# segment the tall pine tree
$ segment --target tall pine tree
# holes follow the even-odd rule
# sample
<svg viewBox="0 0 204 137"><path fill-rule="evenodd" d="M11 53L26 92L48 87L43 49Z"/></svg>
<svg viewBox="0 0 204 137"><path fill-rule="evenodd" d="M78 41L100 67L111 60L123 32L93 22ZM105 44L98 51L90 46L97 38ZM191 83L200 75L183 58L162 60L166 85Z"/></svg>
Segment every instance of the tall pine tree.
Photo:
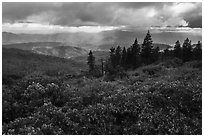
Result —
<svg viewBox="0 0 204 137"><path fill-rule="evenodd" d="M110 61L113 68L115 68L117 63L116 60L115 52L115 48L113 46L110 50Z"/></svg>
<svg viewBox="0 0 204 137"><path fill-rule="evenodd" d="M132 66L132 61L133 63L132 58L132 47L130 47L127 49L127 53L126 64L127 68L131 68Z"/></svg>
<svg viewBox="0 0 204 137"><path fill-rule="evenodd" d="M127 55L126 48L124 47L122 52L121 61L121 65L125 70L127 67Z"/></svg>
<svg viewBox="0 0 204 137"><path fill-rule="evenodd" d="M93 55L92 51L90 50L88 57L88 62L87 63L89 67L89 73L92 74L93 74L95 65L95 57Z"/></svg>
<svg viewBox="0 0 204 137"><path fill-rule="evenodd" d="M120 46L119 45L116 49L115 58L116 66L120 65L121 63L121 56L122 52L121 54L122 50Z"/></svg>
<svg viewBox="0 0 204 137"><path fill-rule="evenodd" d="M173 50L174 54L174 58L175 57L182 59L182 50L179 40L177 40L174 47L174 52Z"/></svg>
<svg viewBox="0 0 204 137"><path fill-rule="evenodd" d="M132 62L133 68L136 68L140 66L140 45L139 45L136 37L135 41L132 46Z"/></svg>
<svg viewBox="0 0 204 137"><path fill-rule="evenodd" d="M184 62L186 62L190 60L191 60L192 55L192 51L191 42L188 38L184 41L183 46L183 57L182 57Z"/></svg>
<svg viewBox="0 0 204 137"><path fill-rule="evenodd" d="M153 43L149 30L148 31L142 45L141 55L143 63L145 64L149 64L152 63L153 59L152 61L152 51L153 47L152 43Z"/></svg>
<svg viewBox="0 0 204 137"><path fill-rule="evenodd" d="M158 60L159 60L159 55L160 55L159 51L159 47L155 47L157 48L153 49L153 53L152 54L153 58L152 58L154 62Z"/></svg>

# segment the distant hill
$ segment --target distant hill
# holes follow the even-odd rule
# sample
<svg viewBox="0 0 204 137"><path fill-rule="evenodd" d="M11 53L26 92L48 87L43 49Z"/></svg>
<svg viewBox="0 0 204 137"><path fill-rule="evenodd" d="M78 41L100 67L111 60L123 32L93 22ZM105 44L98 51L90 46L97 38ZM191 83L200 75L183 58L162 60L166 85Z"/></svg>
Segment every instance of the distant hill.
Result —
<svg viewBox="0 0 204 137"><path fill-rule="evenodd" d="M8 44L4 44L2 45L4 49L5 48L12 48L24 50L31 50L35 47L51 47L62 46L65 44L58 42L30 42L28 43L20 43Z"/></svg>
<svg viewBox="0 0 204 137"><path fill-rule="evenodd" d="M63 58L68 58L80 56L85 55L89 54L88 53L87 51L81 48L68 46L59 46L57 47L36 47L32 49L33 51L34 52L40 54L49 55L58 57Z"/></svg>
<svg viewBox="0 0 204 137"><path fill-rule="evenodd" d="M45 73L50 72L56 73L55 72L75 73L77 73L81 70L85 70L87 66L85 63L78 62L70 59L64 59L56 57L50 56L41 55L30 52L32 51L28 51L17 49L10 49L2 48L2 72L3 76L12 75L18 75L22 76L35 72L41 72Z"/></svg>
<svg viewBox="0 0 204 137"><path fill-rule="evenodd" d="M88 33L79 32L81 33L64 33L46 34L17 34L6 32L2 32L2 43L3 45L21 43L32 43L45 42L50 43L48 42L60 43L64 43L67 45L75 47L79 47L87 49L97 49L98 40L102 39L94 34Z"/></svg>
<svg viewBox="0 0 204 137"><path fill-rule="evenodd" d="M18 43L18 41L22 41L22 39L19 35L12 33L6 32L2 32L2 44Z"/></svg>
<svg viewBox="0 0 204 137"><path fill-rule="evenodd" d="M31 42L29 43L19 43L13 44L3 45L3 48L12 48L24 50L29 50L34 52L35 53L41 54L54 56L63 58L67 58L79 56L87 54L88 52L84 49L77 47L73 47L68 45L64 43L58 42Z"/></svg>

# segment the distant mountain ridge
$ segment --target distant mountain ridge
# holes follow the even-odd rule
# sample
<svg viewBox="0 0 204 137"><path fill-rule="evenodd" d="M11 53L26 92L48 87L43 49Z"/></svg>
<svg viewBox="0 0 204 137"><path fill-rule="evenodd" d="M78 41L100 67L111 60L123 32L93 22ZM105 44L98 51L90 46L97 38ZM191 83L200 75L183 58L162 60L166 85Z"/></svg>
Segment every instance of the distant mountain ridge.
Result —
<svg viewBox="0 0 204 137"><path fill-rule="evenodd" d="M20 43L14 44L2 45L3 48L12 48L24 50L28 50L33 52L36 53L46 55L54 56L62 58L69 58L79 56L85 55L89 52L88 51L82 48L77 47L73 47L68 45L64 43L56 42L33 42L29 43Z"/></svg>
<svg viewBox="0 0 204 137"><path fill-rule="evenodd" d="M139 35L137 34L132 32L118 31L105 31L97 34L85 33L66 33L46 34L16 34L5 32L2 33L2 42L5 46L5 44L28 43L33 42L31 43L40 42L54 42L58 43L58 42L62 43L66 43L66 45L61 45L64 46L68 45L70 46L83 48L87 50L108 50L112 47L120 45L122 47L124 46L129 47L134 41L136 35L141 40L146 35L142 33ZM170 46L169 45L155 42L159 47L161 50L165 49Z"/></svg>
<svg viewBox="0 0 204 137"><path fill-rule="evenodd" d="M66 43L66 45L69 45L75 47L81 47L87 49L94 49L98 48L96 47L98 39L94 34L78 33L63 33L45 34L16 34L8 32L2 32L2 44L4 45L22 43L28 43L45 42L51 42L62 43Z"/></svg>
<svg viewBox="0 0 204 137"><path fill-rule="evenodd" d="M64 44L59 42L30 42L26 43L21 43L7 44L5 44L1 45L5 48L14 48L24 50L32 50L34 46L35 47L53 47L60 46L64 46Z"/></svg>
<svg viewBox="0 0 204 137"><path fill-rule="evenodd" d="M35 53L47 55L54 56L62 58L69 58L73 57L80 56L88 54L89 53L85 50L81 48L68 46L60 46L56 47L41 47L33 48L33 50Z"/></svg>

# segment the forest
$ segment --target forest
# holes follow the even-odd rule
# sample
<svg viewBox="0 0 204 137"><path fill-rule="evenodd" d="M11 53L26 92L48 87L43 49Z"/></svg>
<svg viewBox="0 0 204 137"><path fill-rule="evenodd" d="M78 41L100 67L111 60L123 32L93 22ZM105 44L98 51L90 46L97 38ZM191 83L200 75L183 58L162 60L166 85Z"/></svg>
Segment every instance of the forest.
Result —
<svg viewBox="0 0 204 137"><path fill-rule="evenodd" d="M172 49L161 50L152 46L153 42L150 32L148 31L141 45L136 38L133 44L127 48L119 46L115 48L111 48L107 57L98 61L93 51L90 50L85 65L59 58L40 55L19 50L9 49L3 49L2 98L2 134L7 135L202 135L202 44L199 40L197 44L192 44L188 37L182 44L178 39ZM15 64L13 59L8 54L15 58Z"/></svg>

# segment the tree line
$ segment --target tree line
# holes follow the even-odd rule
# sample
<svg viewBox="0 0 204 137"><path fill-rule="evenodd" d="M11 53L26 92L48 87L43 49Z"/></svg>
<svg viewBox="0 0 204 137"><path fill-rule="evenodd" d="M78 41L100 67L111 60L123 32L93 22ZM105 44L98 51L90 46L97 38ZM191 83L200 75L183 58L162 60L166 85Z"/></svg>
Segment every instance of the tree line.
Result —
<svg viewBox="0 0 204 137"><path fill-rule="evenodd" d="M160 60L170 59L175 58L181 59L184 63L185 62L193 60L202 60L202 52L201 43L199 40L197 44L193 45L191 43L191 39L190 41L187 37L184 41L182 47L179 40L177 40L173 49L173 50L168 49L168 48L163 51L160 51L159 47L153 47L153 41L150 32L148 31L141 46L138 42L137 37L134 42L130 47L126 49L125 47L121 48L120 46L115 47L117 48L112 47L110 50L110 54L108 59L106 60L104 70L107 73L111 75L112 75L122 71L121 70L135 69L143 65L148 65ZM90 50L88 57L89 74L93 74L96 70L95 63L95 58L92 51ZM102 67L103 69L103 64Z"/></svg>

